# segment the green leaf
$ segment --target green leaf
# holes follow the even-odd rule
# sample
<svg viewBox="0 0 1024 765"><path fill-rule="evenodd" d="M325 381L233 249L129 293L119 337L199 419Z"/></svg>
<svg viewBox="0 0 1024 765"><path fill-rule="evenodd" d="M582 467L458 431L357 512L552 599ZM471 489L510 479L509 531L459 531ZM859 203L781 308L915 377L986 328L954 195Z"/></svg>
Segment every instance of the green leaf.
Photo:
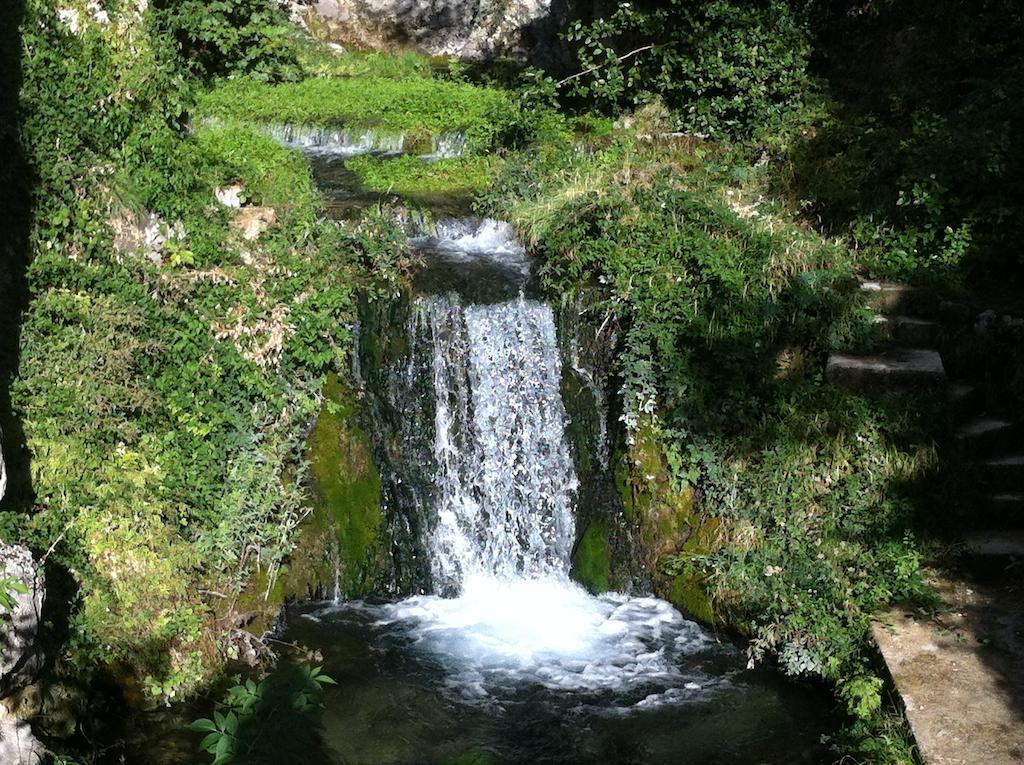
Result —
<svg viewBox="0 0 1024 765"><path fill-rule="evenodd" d="M200 718L190 723L187 728L191 730L200 732L207 731L215 731L219 729L210 719L204 718Z"/></svg>

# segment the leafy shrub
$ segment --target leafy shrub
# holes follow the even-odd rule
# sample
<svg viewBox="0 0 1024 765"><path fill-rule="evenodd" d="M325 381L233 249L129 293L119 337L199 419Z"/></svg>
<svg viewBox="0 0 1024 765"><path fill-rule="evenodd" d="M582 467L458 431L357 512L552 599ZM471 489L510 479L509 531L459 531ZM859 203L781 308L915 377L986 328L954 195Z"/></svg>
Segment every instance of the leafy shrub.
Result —
<svg viewBox="0 0 1024 765"><path fill-rule="evenodd" d="M815 3L812 17L822 77L830 84L825 113L807 132L807 139L794 144L789 162L779 168L779 185L829 232L848 236L871 275L956 287L981 282L985 288L1010 293L1019 286L1021 260L1017 243L1024 234L1024 217L1014 200L1024 195L1021 132L1013 127L1024 117L1024 61L1018 44L1024 28L1019 5L1011 0L985 0L969 11L960 2L873 3L868 13L848 14L842 4Z"/></svg>
<svg viewBox="0 0 1024 765"><path fill-rule="evenodd" d="M160 35L168 35L177 46L179 54L191 72L205 78L246 74L262 80L275 81L296 79L300 76L294 34L283 11L274 0L156 0L151 17Z"/></svg>
<svg viewBox="0 0 1024 765"><path fill-rule="evenodd" d="M333 679L322 673L321 667L299 666L280 666L258 683L251 679L228 689L225 702L226 712L215 711L212 719L201 718L191 723L189 729L206 734L199 747L212 755L214 765L272 763L276 765L307 762L315 756L316 736L324 687L337 684Z"/></svg>
<svg viewBox="0 0 1024 765"><path fill-rule="evenodd" d="M811 52L809 34L799 15L783 0L762 0L758 2L674 0L663 3L621 3L612 15L588 23L576 21L564 35L575 46L581 71L560 83L576 95L612 111L627 110L659 97L675 111L683 128L716 136L742 137L783 125L802 109L812 87L807 63Z"/></svg>

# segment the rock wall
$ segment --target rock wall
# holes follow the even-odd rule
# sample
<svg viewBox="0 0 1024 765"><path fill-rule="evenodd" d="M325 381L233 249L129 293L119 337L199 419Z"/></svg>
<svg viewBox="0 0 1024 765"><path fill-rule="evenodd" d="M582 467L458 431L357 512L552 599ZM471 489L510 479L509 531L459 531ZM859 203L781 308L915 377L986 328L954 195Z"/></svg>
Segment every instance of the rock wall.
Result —
<svg viewBox="0 0 1024 765"><path fill-rule="evenodd" d="M322 39L354 47L386 50L413 49L432 55L451 55L474 60L504 57L544 64L550 63L557 46L557 32L567 13L565 0L292 0L293 17Z"/></svg>
<svg viewBox="0 0 1024 765"><path fill-rule="evenodd" d="M16 704L11 704L9 696L31 682L42 663L43 658L36 641L44 597L42 580L31 554L27 549L0 541L0 585L8 592L13 603L9 609L0 604L0 763L7 765L35 765L44 761L45 749L35 737L28 722L17 715ZM7 476L0 443L0 500L5 495ZM9 582L16 582L23 586L24 592L6 588Z"/></svg>

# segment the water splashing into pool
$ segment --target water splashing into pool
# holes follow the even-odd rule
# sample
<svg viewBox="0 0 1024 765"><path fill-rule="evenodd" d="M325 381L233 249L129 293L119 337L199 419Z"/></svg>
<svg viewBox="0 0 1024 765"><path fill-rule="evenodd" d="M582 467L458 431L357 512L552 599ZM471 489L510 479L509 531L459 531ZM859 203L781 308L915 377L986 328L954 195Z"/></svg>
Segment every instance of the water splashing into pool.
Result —
<svg viewBox="0 0 1024 765"><path fill-rule="evenodd" d="M700 660L723 649L703 630L660 599L613 594L594 597L570 579L570 559L577 532L574 514L578 483L567 432L568 420L561 396L562 365L553 310L547 303L522 297L490 303L472 303L455 293L416 297L407 327L410 363L395 365L402 379L395 408L433 428L428 441L431 467L423 543L434 593L384 605L351 604L323 609L315 618L341 618L357 610L383 633L411 640L414 650L445 666L447 690L464 700L502 703L529 686L604 698L609 707L625 708L691 700L728 681L724 674L713 677L699 667ZM481 261L528 275L529 264L506 223L448 220L412 241L436 260ZM419 383L409 378L414 368L426 371Z"/></svg>

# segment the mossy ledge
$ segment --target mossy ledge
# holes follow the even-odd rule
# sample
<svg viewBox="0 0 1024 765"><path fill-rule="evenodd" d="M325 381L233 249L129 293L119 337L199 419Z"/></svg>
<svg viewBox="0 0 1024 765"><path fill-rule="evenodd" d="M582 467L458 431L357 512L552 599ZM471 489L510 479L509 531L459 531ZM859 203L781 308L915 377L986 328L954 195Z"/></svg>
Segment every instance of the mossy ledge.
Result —
<svg viewBox="0 0 1024 765"><path fill-rule="evenodd" d="M518 108L507 93L491 88L425 78L398 80L383 78L330 78L274 85L242 79L222 81L200 100L200 111L207 117L225 120L236 120L252 124L284 124L326 128L374 129L383 132L425 136L459 132L465 133L471 150L487 151L512 141L519 115Z"/></svg>
<svg viewBox="0 0 1024 765"><path fill-rule="evenodd" d="M704 575L697 569L684 568L680 573L668 572L661 564L667 558L682 558L710 555L723 547L724 534L720 519L702 517L692 487L676 487L670 480L669 468L662 445L655 427L649 420L641 423L629 444L620 446L615 456L615 478L630 526L636 536L643 568L650 574L655 594L667 600L683 612L707 624L718 625L724 623L724 617L716 612L713 600L709 596Z"/></svg>
<svg viewBox="0 0 1024 765"><path fill-rule="evenodd" d="M346 381L332 373L324 384L322 406L308 439L306 457L309 463L309 513L298 529L289 561L272 585L264 574L250 582L244 597L259 615L250 629L268 628L284 604L291 600L335 596L353 598L382 590L389 572L389 564L386 547L382 542L381 483L379 472L373 459L370 438L361 423L362 407L357 394Z"/></svg>

